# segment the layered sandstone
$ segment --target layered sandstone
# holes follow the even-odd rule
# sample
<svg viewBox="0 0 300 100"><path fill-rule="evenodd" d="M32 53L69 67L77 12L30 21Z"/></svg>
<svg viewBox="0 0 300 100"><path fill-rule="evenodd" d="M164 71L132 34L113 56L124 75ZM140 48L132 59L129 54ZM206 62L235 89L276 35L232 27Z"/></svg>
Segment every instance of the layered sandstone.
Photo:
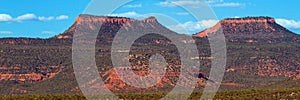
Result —
<svg viewBox="0 0 300 100"><path fill-rule="evenodd" d="M62 39L67 39L72 38L76 30L76 27L79 25L84 25L89 27L89 29L94 30L100 30L101 27L103 27L98 25L102 25L101 24L105 27L103 24L112 24L122 26L127 29L132 26L130 23L139 23L137 24L142 25L146 23L158 23L156 18L154 17L150 17L143 20L139 20L123 17L117 17L103 16L99 16L87 15L83 14L76 18L74 24L67 30L63 33L55 37L55 38Z"/></svg>
<svg viewBox="0 0 300 100"><path fill-rule="evenodd" d="M62 66L49 66L39 70L38 72L30 72L26 73L20 72L21 68L17 66L15 67L0 67L0 72L1 70L0 77L0 81L7 81L7 80L11 81L15 81L19 83L32 82L42 81L53 78L54 77L61 72L64 67Z"/></svg>
<svg viewBox="0 0 300 100"><path fill-rule="evenodd" d="M201 32L195 34L192 36L199 37L205 37L209 35L210 34L224 34L227 41L230 42L245 42L249 43L256 42L265 42L269 43L286 42L299 42L300 40L299 36L283 27L275 22L275 19L270 17L246 17L244 18L229 18L219 21L216 25ZM286 38L291 38L287 41Z"/></svg>
<svg viewBox="0 0 300 100"><path fill-rule="evenodd" d="M208 35L208 33L215 33L221 30L225 33L230 33L230 31L227 31L231 29L237 31L239 27L240 28L243 27L246 29L243 31L248 32L246 31L252 32L250 31L255 31L257 30L253 28L255 27L250 27L250 24L255 24L259 25L262 29L267 29L271 32L272 31L277 31L269 24L274 23L275 23L275 19L274 18L266 17L248 17L244 18L229 18L222 20L219 22L214 26L213 27L196 34L193 35L195 36L204 37ZM260 26L264 26L263 28ZM231 32L233 32L232 30ZM227 29L228 28L230 29Z"/></svg>

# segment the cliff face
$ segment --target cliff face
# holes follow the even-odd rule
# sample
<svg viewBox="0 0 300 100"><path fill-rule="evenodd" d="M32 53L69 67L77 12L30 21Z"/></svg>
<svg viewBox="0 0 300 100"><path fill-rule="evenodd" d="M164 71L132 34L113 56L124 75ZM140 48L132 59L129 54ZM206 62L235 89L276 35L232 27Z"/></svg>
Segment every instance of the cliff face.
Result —
<svg viewBox="0 0 300 100"><path fill-rule="evenodd" d="M74 33L75 33L76 27L81 24L82 25L87 25L89 29L94 30L98 30L101 32L100 28L109 29L118 31L117 30L121 27L131 27L131 25L126 22L133 22L138 23L142 25L146 23L158 23L156 18L154 17L150 17L143 20L137 20L129 18L121 17L115 17L99 16L95 16L83 14L76 18L76 19L74 24L67 30L63 33L53 38L64 39L72 38ZM102 24L102 26L101 26L98 25ZM99 27L94 27L96 26L100 26ZM126 23L128 24L125 24Z"/></svg>
<svg viewBox="0 0 300 100"><path fill-rule="evenodd" d="M299 42L300 40L299 36L295 34L283 27L276 23L274 18L268 17L247 17L243 18L230 18L222 20L219 22L214 26L213 27L193 35L193 36L200 37L204 37L210 34L216 33L222 31L224 34L228 42L266 42L270 43L285 42Z"/></svg>
<svg viewBox="0 0 300 100"><path fill-rule="evenodd" d="M78 15L80 16L76 18L75 21L76 24L87 23L93 23L97 22L108 23L123 23L131 21L134 22L144 22L148 23L153 22L157 22L156 18L154 17L150 17L144 20L141 20L141 21L129 18L123 17L117 17L101 16L96 16L81 14L83 15Z"/></svg>

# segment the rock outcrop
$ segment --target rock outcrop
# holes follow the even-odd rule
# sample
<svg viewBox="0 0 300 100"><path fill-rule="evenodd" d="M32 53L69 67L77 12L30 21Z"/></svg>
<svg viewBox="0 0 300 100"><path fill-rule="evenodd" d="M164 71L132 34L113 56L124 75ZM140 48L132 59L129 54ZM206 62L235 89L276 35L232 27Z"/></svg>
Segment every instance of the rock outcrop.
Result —
<svg viewBox="0 0 300 100"><path fill-rule="evenodd" d="M43 69L38 69L38 67L36 72L20 72L22 71L20 67L22 66L16 66L14 67L0 67L0 81L14 81L21 84L24 83L30 83L42 81L53 78L54 77L61 72L64 67L62 66L50 66L40 67Z"/></svg>
<svg viewBox="0 0 300 100"><path fill-rule="evenodd" d="M193 35L193 36L198 37L205 37L210 34L219 33L224 33L225 37L228 42L258 42L273 43L294 42L300 42L300 36L288 30L275 22L275 19L270 17L246 17L244 18L229 18L219 21L216 25L211 28L207 29L203 31Z"/></svg>
<svg viewBox="0 0 300 100"><path fill-rule="evenodd" d="M67 39L72 38L76 30L76 27L81 24L83 25L87 25L91 30L100 30L100 28L105 27L106 27L106 24L110 24L112 28L113 26L111 25L116 25L115 27L121 27L119 26L127 27L131 27L130 23L126 23L129 22L133 22L138 23L141 25L143 25L145 23L158 23L156 18L154 17L150 17L143 20L139 20L123 17L117 17L99 16L95 16L91 15L81 14L80 16L76 18L75 23L67 30L63 33L59 35L54 37L54 38L63 39ZM102 25L104 26L99 26L99 25L103 24ZM94 27L97 26L98 26L100 27ZM117 29L119 28L114 28ZM109 27L108 29L110 29Z"/></svg>

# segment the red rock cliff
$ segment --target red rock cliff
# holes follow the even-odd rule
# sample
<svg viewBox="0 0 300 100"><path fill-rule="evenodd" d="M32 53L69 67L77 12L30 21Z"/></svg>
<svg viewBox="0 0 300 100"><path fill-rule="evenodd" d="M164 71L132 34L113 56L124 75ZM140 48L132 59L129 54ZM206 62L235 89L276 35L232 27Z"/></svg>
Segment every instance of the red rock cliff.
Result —
<svg viewBox="0 0 300 100"><path fill-rule="evenodd" d="M88 15L82 14L75 19L75 23L67 30L64 33L57 36L56 37L56 38L61 39L72 38L72 37L75 32L76 26L80 24L84 24L89 26L90 29L95 29L94 25L90 25L93 23L103 23L118 24L122 25L127 22L131 22L148 23L158 23L156 18L154 17L150 17L143 20L137 20L129 18L123 17L118 17L102 16L98 16ZM126 25L129 26L131 25Z"/></svg>
<svg viewBox="0 0 300 100"><path fill-rule="evenodd" d="M225 35L226 41L231 42L266 42L270 43L295 42L299 42L300 40L299 36L283 27L275 22L275 19L270 17L247 17L243 18L228 18L220 21L214 26L201 32L195 34L192 36L199 37L205 37L209 35L210 34L218 33L222 33ZM291 38L287 40L286 38Z"/></svg>

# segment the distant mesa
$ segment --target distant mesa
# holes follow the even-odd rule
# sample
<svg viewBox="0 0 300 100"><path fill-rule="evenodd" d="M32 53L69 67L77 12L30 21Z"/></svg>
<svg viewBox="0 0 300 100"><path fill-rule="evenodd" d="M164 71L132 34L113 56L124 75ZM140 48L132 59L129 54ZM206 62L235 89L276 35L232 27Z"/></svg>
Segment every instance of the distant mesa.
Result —
<svg viewBox="0 0 300 100"><path fill-rule="evenodd" d="M288 30L282 26L276 23L274 18L268 17L263 17L255 17L235 18L229 18L219 21L216 25L201 32L194 34L193 35L193 36L198 37L205 37L211 34L211 35L217 33L223 33L225 36L227 41L230 42L266 42L270 43L283 42L299 42L300 40L299 35L296 34Z"/></svg>
<svg viewBox="0 0 300 100"><path fill-rule="evenodd" d="M125 23L130 21L135 22L157 22L157 19L156 18L152 16L143 20L138 20L130 18L123 17L113 16L98 16L83 14L80 15L76 18L75 23L78 24L93 22L97 22L110 23Z"/></svg>
<svg viewBox="0 0 300 100"><path fill-rule="evenodd" d="M263 30L267 32L277 31L269 24L273 24L275 23L275 19L270 17L247 17L243 18L227 18L218 22L216 25L211 28L205 30L199 33L195 34L194 35L194 36L198 36L203 37L208 35L208 33L214 33L218 31L222 28L224 29L222 29L224 33L227 32L227 34L234 33L235 31L250 32L254 32ZM250 25L251 24L262 26L264 26L265 27L260 27L256 29L253 28L256 28ZM241 28L245 30L239 30L236 28ZM230 29L227 29L228 28Z"/></svg>
<svg viewBox="0 0 300 100"><path fill-rule="evenodd" d="M149 23L158 23L157 19L156 18L152 16L143 20L138 20L130 18L123 17L111 16L97 16L84 14L80 14L75 20L75 23L67 30L63 33L59 35L54 37L54 38L63 39L67 39L72 38L75 31L77 25L82 24L88 25L90 29L95 29L94 25L90 25L92 24L99 23L104 23L117 24L122 25L126 23L127 22L132 22ZM129 26L131 25L126 25Z"/></svg>

